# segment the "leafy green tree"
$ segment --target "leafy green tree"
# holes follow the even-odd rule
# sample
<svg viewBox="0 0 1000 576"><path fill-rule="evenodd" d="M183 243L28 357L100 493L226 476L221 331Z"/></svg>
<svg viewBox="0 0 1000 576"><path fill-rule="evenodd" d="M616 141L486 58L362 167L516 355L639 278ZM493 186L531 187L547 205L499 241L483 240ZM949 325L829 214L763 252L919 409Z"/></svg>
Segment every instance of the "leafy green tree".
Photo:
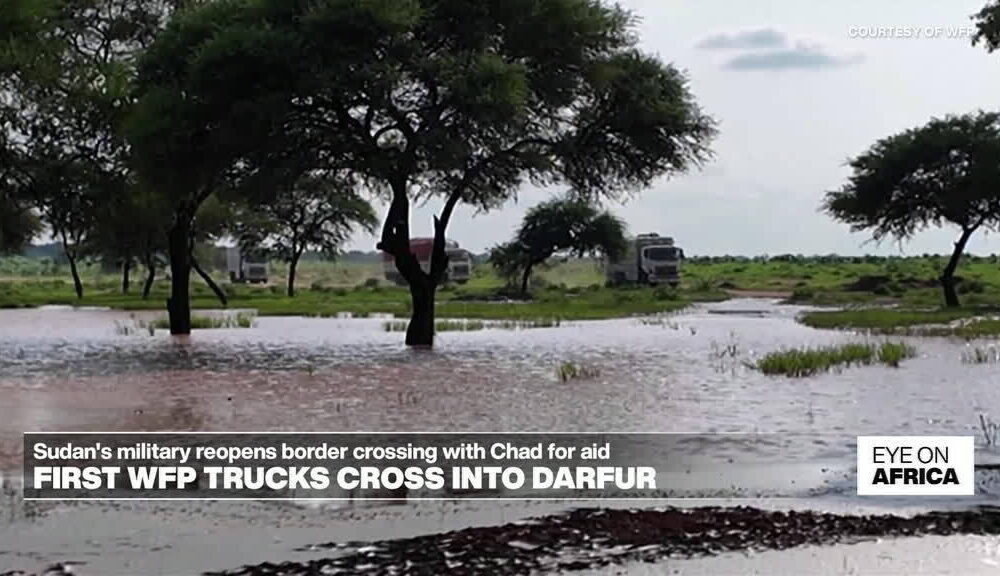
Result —
<svg viewBox="0 0 1000 576"><path fill-rule="evenodd" d="M320 0L314 2L262 1L211 3L173 29L157 50L185 76L202 79L200 85L173 84L173 95L218 103L215 115L200 119L214 126L232 110L252 111L255 121L282 127L257 140L259 148L308 147L322 151L323 169L348 169L388 196L389 206L377 247L391 255L410 290L413 310L405 341L412 346L433 344L435 293L447 270L446 232L456 205L462 203L484 212L504 205L528 181L539 185L567 183L584 196L616 198L649 185L654 179L685 171L707 159L715 125L697 106L681 71L639 51L632 14L598 0L401 0L394 1ZM443 200L443 208L434 220L434 244L429 271L423 270L409 246L411 203L433 197ZM174 178L191 172L186 162L173 162ZM251 108L241 105L252 98L259 106Z"/></svg>
<svg viewBox="0 0 1000 576"><path fill-rule="evenodd" d="M940 277L946 305L952 307L960 305L955 286L954 274L969 239L980 228L993 228L1000 222L1000 114L979 112L971 114L934 119L925 125L879 140L867 151L851 160L852 175L841 189L827 193L824 204L825 211L837 220L850 224L853 230L870 230L876 242L888 237L905 240L924 228L951 224L959 228L960 234L953 248L952 254Z"/></svg>
<svg viewBox="0 0 1000 576"><path fill-rule="evenodd" d="M0 3L0 93L5 95L0 101L0 253L18 252L41 231L41 224L29 199L23 196L22 181L18 173L21 151L16 143L19 130L17 123L21 100L18 96L18 87L33 70L42 52L38 37L46 28L53 2L49 0L6 0Z"/></svg>
<svg viewBox="0 0 1000 576"><path fill-rule="evenodd" d="M599 254L611 258L619 258L626 248L625 224L610 212L597 210L591 203L575 198L560 198L541 203L528 211L514 238L509 242L493 249L490 255L490 261L496 270L509 281L520 275L520 288L522 295L527 293L531 273L534 267L540 265L557 253L565 252L579 256Z"/></svg>
<svg viewBox="0 0 1000 576"><path fill-rule="evenodd" d="M264 155L271 150L265 143L283 141L273 123L284 116L278 108L290 100L286 92L292 85L287 75L272 74L268 71L293 68L287 59L296 57L293 47L297 40L264 30L248 28L243 22L255 14L253 2L223 1L207 3L199 9L180 10L142 58L137 83L137 101L126 119L126 133L133 150L133 160L142 184L159 198L167 221L167 248L171 277L171 295L168 301L171 334L190 334L191 327L189 282L193 264L191 248L196 232L195 222L202 205L217 192L237 190L256 152ZM210 68L216 76L204 76L202 67ZM260 70L252 69L251 63L262 65ZM249 62L244 52L255 56Z"/></svg>
<svg viewBox="0 0 1000 576"><path fill-rule="evenodd" d="M46 3L45 25L37 30L37 51L19 59L30 73L19 74L11 86L15 111L14 131L20 136L20 185L38 210L43 222L64 245L78 296L83 294L75 264L86 251L121 252L113 257L123 259L126 276L131 262L127 244L113 247L122 223L113 219L127 216L121 209L130 202L122 197L134 193L128 158L129 150L119 128L133 100L131 85L137 57L156 35L171 5L163 0L120 2L113 0L52 0Z"/></svg>
<svg viewBox="0 0 1000 576"><path fill-rule="evenodd" d="M23 171L23 194L33 199L43 222L61 245L70 267L76 298L83 298L83 287L79 272L79 263L87 254L89 242L94 232L98 207L94 192L101 184L100 177L93 172L91 163L83 159L64 157L60 155L34 151Z"/></svg>
<svg viewBox="0 0 1000 576"><path fill-rule="evenodd" d="M369 203L356 192L356 185L349 176L314 173L305 175L267 201L257 203L238 216L239 223L237 234L243 247L247 249L262 250L288 263L287 296L294 297L297 265L307 250L320 252L332 259L338 255L343 244L357 228L373 232L378 222L374 211Z"/></svg>

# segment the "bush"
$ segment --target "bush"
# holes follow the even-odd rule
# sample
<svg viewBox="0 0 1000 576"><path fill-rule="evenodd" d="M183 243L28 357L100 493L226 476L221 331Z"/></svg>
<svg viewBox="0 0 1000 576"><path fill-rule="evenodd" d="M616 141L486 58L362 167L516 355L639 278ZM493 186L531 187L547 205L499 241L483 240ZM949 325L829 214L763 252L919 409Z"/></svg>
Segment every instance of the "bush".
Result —
<svg viewBox="0 0 1000 576"><path fill-rule="evenodd" d="M813 289L806 287L798 287L793 290L791 296L787 299L791 302L807 302L813 300L816 294Z"/></svg>
<svg viewBox="0 0 1000 576"><path fill-rule="evenodd" d="M667 286L658 286L653 292L653 298L658 301L674 301L678 299L678 294L676 290Z"/></svg>
<svg viewBox="0 0 1000 576"><path fill-rule="evenodd" d="M957 285L957 292L961 294L982 294L985 290L985 286L981 281L974 279L969 280L964 280Z"/></svg>

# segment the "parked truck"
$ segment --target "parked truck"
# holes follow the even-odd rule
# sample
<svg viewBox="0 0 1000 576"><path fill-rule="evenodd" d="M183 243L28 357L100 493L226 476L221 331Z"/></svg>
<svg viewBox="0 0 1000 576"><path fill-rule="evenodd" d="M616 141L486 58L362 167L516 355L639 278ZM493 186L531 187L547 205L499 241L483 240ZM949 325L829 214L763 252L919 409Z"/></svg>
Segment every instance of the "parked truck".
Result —
<svg viewBox="0 0 1000 576"><path fill-rule="evenodd" d="M448 256L448 269L446 273L445 281L463 284L467 282L471 276L472 268L472 258L469 252L459 247L458 243L452 240L446 240L446 252ZM410 242L410 250L417 258L423 270L429 273L431 256L433 249L433 238L413 238ZM396 268L394 259L390 254L383 252L382 258L385 278L399 285L405 284L405 280L401 276Z"/></svg>
<svg viewBox="0 0 1000 576"><path fill-rule="evenodd" d="M231 283L267 283L269 269L267 259L262 256L250 253L245 253L238 247L226 247L226 261L228 273Z"/></svg>
<svg viewBox="0 0 1000 576"><path fill-rule="evenodd" d="M622 257L614 261L605 260L606 280L613 285L633 283L648 284L667 284L675 287L680 283L681 263L684 257L683 250L675 245L673 238L660 236L654 232L627 239L627 248Z"/></svg>

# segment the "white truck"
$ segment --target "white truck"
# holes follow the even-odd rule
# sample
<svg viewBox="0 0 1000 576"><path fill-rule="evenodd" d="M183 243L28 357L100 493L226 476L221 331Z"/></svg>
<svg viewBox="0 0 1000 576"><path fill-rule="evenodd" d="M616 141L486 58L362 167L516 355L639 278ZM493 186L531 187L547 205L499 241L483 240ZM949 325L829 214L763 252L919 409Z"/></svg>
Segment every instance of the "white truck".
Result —
<svg viewBox="0 0 1000 576"><path fill-rule="evenodd" d="M226 257L227 269L231 283L256 283L267 284L269 269L267 259L261 256L248 254L244 255L239 247L226 247Z"/></svg>
<svg viewBox="0 0 1000 576"><path fill-rule="evenodd" d="M627 239L627 248L621 258L614 261L605 260L606 280L613 285L632 283L649 284L666 284L675 287L680 283L681 262L684 257L683 250L675 246L673 238L660 236L654 232Z"/></svg>

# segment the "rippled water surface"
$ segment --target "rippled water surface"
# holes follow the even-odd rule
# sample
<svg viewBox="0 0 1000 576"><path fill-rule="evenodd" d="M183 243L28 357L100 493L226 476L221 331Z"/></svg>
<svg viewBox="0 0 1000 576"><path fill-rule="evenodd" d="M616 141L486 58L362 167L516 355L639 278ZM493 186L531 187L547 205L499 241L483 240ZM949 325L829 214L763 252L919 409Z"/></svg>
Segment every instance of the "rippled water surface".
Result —
<svg viewBox="0 0 1000 576"><path fill-rule="evenodd" d="M919 356L897 369L882 367L855 368L805 379L764 376L746 367L745 362L775 349L857 339L863 336L809 329L794 322L798 308L745 300L703 306L652 322L633 319L570 323L557 328L441 333L434 351L405 350L401 334L385 332L382 319L260 318L255 328L199 331L186 340L172 339L166 332L121 334L120 326L133 321L133 315L115 311L54 309L0 310L0 468L18 467L21 433L26 430L475 430L725 432L799 433L808 447L798 446L818 458L853 458L852 436L863 434L974 434L981 414L1000 413L1000 368L994 365L970 366L961 362L962 343L938 339L916 340ZM557 366L567 361L599 370L598 377L564 383L557 378Z"/></svg>
<svg viewBox="0 0 1000 576"><path fill-rule="evenodd" d="M742 492L710 472L667 478L674 495L702 498L781 495L807 498L789 506L855 509L873 504L853 497L856 434L979 434L980 418L1000 421L1000 366L963 364L964 343L940 339L913 339L919 355L895 369L880 366L850 369L803 379L763 376L745 365L761 355L777 349L863 339L863 335L813 330L794 322L802 309L746 300L699 306L671 317L570 323L557 328L441 333L434 351L406 350L402 334L386 332L378 319L260 318L255 328L199 331L187 339L175 339L163 332L123 331L143 316L103 310L0 310L0 472L20 469L22 432L35 430L590 431L645 431L702 433L683 444L695 458L707 452L725 457L723 469L734 474ZM72 562L80 574L189 573L269 561L310 558L298 549L318 542L381 539L447 531L475 524L500 524L573 505L550 503L411 503L407 506L345 508L224 502L105 503L32 506L9 483L0 492L0 567L42 571L53 563ZM566 361L597 371L595 378L560 382L556 369ZM926 509L969 504L969 500L925 499L895 504ZM997 493L977 479L981 498ZM979 437L981 455L995 456ZM755 506L785 500L753 500Z"/></svg>

